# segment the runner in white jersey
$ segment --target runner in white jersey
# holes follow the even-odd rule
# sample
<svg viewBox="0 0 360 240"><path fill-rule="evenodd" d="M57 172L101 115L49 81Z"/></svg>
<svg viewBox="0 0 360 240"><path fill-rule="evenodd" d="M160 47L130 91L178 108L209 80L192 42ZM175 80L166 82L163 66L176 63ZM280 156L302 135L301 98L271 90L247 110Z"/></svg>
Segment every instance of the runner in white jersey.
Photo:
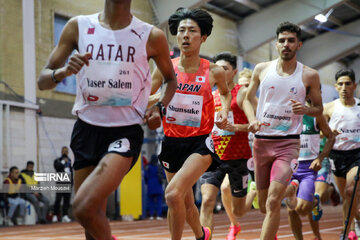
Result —
<svg viewBox="0 0 360 240"><path fill-rule="evenodd" d="M336 141L330 154L330 162L340 194L343 200L343 214L344 222L346 220L354 187L355 182L354 178L357 172L360 161L360 100L354 97L354 95L357 85L355 81L355 75L353 69L347 69L338 71L335 76L336 82L335 86L337 91L339 92L339 98L325 105L324 112L325 117L329 120L329 127L340 134L336 136ZM352 221L357 210L358 196L356 196L353 203L348 226L351 226ZM348 228L345 232L349 232L348 237L350 239L358 238L353 230ZM340 233L343 234L345 229Z"/></svg>
<svg viewBox="0 0 360 240"><path fill-rule="evenodd" d="M38 85L40 90L51 89L66 77L76 73L77 80L77 93L73 112L78 118L73 130L71 141L71 147L75 157L74 167L75 171L75 188L76 194L73 203L73 212L75 217L85 229L86 239L100 239L104 240L117 239L111 233L109 224L106 215L106 199L119 185L126 174L136 162L143 142L143 131L140 124L146 121L150 129L158 128L161 123L160 112L170 101L176 89L177 84L169 54L167 42L164 33L159 29L141 21L130 13L131 0L105 0L105 6L102 12L91 15L74 17L65 26L58 44L50 55L49 59L39 76ZM151 80L148 62L150 58L154 59L164 78L165 86L158 104L147 110L146 109L151 87ZM65 62L74 49L79 52L71 56L68 63Z"/></svg>
<svg viewBox="0 0 360 240"><path fill-rule="evenodd" d="M280 23L276 31L277 39L276 46L280 57L273 61L261 63L255 67L247 94L243 103L243 107L250 124L249 129L256 134L253 145L255 166L255 176L258 193L258 198L261 212L266 213L262 228L260 239L274 239L279 225L281 201L284 197L285 190L290 180L292 174L291 161L298 158L300 143L299 138L302 128L302 115L320 116L322 112L322 103L319 77L316 71L296 61L296 52L303 46L300 38L301 30L298 26L288 22ZM254 98L260 86L260 95L257 109L256 118L251 102ZM313 104L309 107L304 105L307 94ZM298 165L294 161L294 166Z"/></svg>

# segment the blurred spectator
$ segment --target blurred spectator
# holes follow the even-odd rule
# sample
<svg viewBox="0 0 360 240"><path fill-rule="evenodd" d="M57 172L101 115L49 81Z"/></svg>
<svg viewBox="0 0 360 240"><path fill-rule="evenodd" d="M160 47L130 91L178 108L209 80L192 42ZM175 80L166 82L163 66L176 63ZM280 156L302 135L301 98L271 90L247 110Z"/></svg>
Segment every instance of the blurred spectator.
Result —
<svg viewBox="0 0 360 240"><path fill-rule="evenodd" d="M56 194L56 198L54 206L54 214L52 220L52 222L58 222L60 218L60 207L61 201L63 198L62 215L62 222L70 222L71 220L68 215L68 210L70 205L71 193L57 192ZM68 148L65 146L63 146L61 152L61 157L58 158L54 160L54 167L57 173L58 172L63 172L70 173L71 175L71 186L72 184L72 174L73 172L72 167L71 160L68 156ZM61 182L57 182L57 184L69 184L67 183Z"/></svg>
<svg viewBox="0 0 360 240"><path fill-rule="evenodd" d="M19 169L15 166L14 166L10 168L8 177L4 180L3 184L9 184L8 193L6 194L5 201L7 206L9 206L9 210L8 213L7 218L11 220L14 225L18 225L17 218L16 214L15 213L18 207L19 207L19 216L23 218L24 220L25 214L25 201L19 192L22 184L22 180L19 176L20 174Z"/></svg>
<svg viewBox="0 0 360 240"><path fill-rule="evenodd" d="M158 163L158 159L156 155L152 155L151 160L147 167L147 169L145 175L145 180L147 184L148 203L148 207L151 221L153 218L154 220L154 212L156 209L156 219L158 220L162 219L162 202L164 193L163 186L163 181L165 178L165 174L162 168Z"/></svg>
<svg viewBox="0 0 360 240"><path fill-rule="evenodd" d="M25 199L27 200L33 205L37 215L37 223L45 224L46 222L46 218L48 211L50 203L49 201L42 193L33 191L35 192L25 193ZM32 185L38 185L38 183L35 179L34 174L34 162L32 161L28 161L25 169L21 171L21 176L25 184L26 183L29 187Z"/></svg>

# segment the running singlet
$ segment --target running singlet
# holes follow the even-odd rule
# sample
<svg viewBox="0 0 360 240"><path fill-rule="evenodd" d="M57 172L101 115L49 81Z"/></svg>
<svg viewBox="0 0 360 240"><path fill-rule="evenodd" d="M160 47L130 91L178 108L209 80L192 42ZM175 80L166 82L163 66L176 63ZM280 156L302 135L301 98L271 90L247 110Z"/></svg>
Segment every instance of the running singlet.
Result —
<svg viewBox="0 0 360 240"><path fill-rule="evenodd" d="M345 107L340 101L340 99L335 100L334 111L329 122L329 128L339 130L340 134L336 136L336 140L332 150L339 150L344 151L356 149L360 149L360 105L359 107L360 100L354 97L355 101L355 105L351 107Z"/></svg>
<svg viewBox="0 0 360 240"><path fill-rule="evenodd" d="M168 106L166 115L163 119L163 126L165 135L169 137L190 137L209 134L214 124L214 104L211 86L209 80L210 61L204 59L200 59L200 67L196 73L184 73L179 71L178 66L179 57L171 60L172 61L177 80L177 89L175 94Z"/></svg>
<svg viewBox="0 0 360 240"><path fill-rule="evenodd" d="M84 66L76 76L77 82L77 93L72 113L77 116L82 120L92 125L108 127L125 126L137 124L142 124L151 88L151 77L146 48L147 41L153 26L143 22L133 16L131 22L127 27L115 31L107 29L99 24L99 13L91 15L81 16L77 17L79 37L78 43L79 53L82 54L88 52L92 54L89 60L89 66Z"/></svg>
<svg viewBox="0 0 360 240"><path fill-rule="evenodd" d="M299 135L302 129L302 115L295 115L292 111L291 103L290 99L296 100L305 105L306 90L302 81L303 65L299 61L293 74L285 77L278 74L276 70L278 59L272 61L265 77L260 84L260 94L258 104L256 117L262 124L261 129L255 134L262 136L276 136Z"/></svg>
<svg viewBox="0 0 360 240"><path fill-rule="evenodd" d="M320 132L316 125L316 118L307 115L303 115L303 129L301 133L300 138L301 143L300 146L300 150L298 160L300 161L309 160L313 160L317 158L320 150Z"/></svg>
<svg viewBox="0 0 360 240"><path fill-rule="evenodd" d="M212 139L213 137L216 152L222 160L228 160L247 159L251 158L251 151L248 140L248 132L230 132L225 130L219 129L215 124L212 133ZM231 103L231 110L228 114L228 121L233 124L247 124L248 122L247 118L245 114L239 107L236 100L238 91L243 86L239 85L235 85L235 87L231 91L232 98ZM221 110L221 102L220 97L219 90L217 90L212 94L214 95L215 109L216 113Z"/></svg>

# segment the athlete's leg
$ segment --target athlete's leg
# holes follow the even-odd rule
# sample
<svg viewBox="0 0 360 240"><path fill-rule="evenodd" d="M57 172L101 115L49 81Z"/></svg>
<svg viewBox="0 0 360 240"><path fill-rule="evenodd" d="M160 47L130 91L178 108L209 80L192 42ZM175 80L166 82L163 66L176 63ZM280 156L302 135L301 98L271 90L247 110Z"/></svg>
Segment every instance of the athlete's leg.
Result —
<svg viewBox="0 0 360 240"><path fill-rule="evenodd" d="M95 166L91 166L77 170L74 171L74 187L75 195L81 185L90 174L95 168ZM96 239L92 237L90 233L86 230L85 231L86 240L96 240Z"/></svg>
<svg viewBox="0 0 360 240"><path fill-rule="evenodd" d="M232 198L230 184L228 176L228 174L227 173L222 184L221 185L221 194L222 202L228 217L230 221L230 226L234 226L239 224L235 215L233 214L232 209Z"/></svg>
<svg viewBox="0 0 360 240"><path fill-rule="evenodd" d="M216 198L218 194L219 190L219 188L212 184L205 183L201 185L202 202L201 204L200 219L201 225L204 226L209 227L212 231L214 226L213 219L213 212L216 202Z"/></svg>
<svg viewBox="0 0 360 240"><path fill-rule="evenodd" d="M280 212L281 202L284 197L284 194L286 189L286 185L283 184L276 181L271 181L266 202L266 215L263 224L260 239L266 240L270 240L274 239L279 226L280 218Z"/></svg>
<svg viewBox="0 0 360 240"><path fill-rule="evenodd" d="M195 153L189 156L179 171L173 176L168 185L165 191L165 197L167 204L169 208L169 212L171 219L169 222L172 237L170 238L173 240L181 239L182 234L186 217L186 211L185 199L188 192L192 187L195 183L211 164L212 159L210 155L204 155L204 156ZM203 231L200 222L199 218L193 220L197 222L192 225L197 225L194 232L196 238L200 238L203 234Z"/></svg>
<svg viewBox="0 0 360 240"><path fill-rule="evenodd" d="M106 213L103 208L107 198L118 186L121 182L123 178L129 170L132 164L133 157L125 157L114 153L106 154L95 169L84 181L79 188L75 197L73 205L73 211L75 216L82 226L96 239L103 239L108 240L112 239L110 227L106 215Z"/></svg>

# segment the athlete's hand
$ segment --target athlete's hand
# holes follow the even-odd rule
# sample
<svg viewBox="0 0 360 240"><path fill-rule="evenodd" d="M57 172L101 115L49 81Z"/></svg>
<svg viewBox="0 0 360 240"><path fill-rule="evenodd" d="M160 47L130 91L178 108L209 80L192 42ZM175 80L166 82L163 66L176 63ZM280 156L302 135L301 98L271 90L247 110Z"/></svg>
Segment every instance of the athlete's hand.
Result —
<svg viewBox="0 0 360 240"><path fill-rule="evenodd" d="M255 120L250 123L249 124L249 128L248 126L249 131L255 133L260 130L260 128L262 124L260 121L256 120Z"/></svg>
<svg viewBox="0 0 360 240"><path fill-rule="evenodd" d="M226 126L222 129L230 132L236 132L237 130L237 128L235 127L236 126L227 121Z"/></svg>
<svg viewBox="0 0 360 240"><path fill-rule="evenodd" d="M338 135L341 134L341 131L337 129L332 129L332 131L335 137L336 136Z"/></svg>
<svg viewBox="0 0 360 240"><path fill-rule="evenodd" d="M294 114L299 115L303 115L307 113L307 107L300 102L293 99L290 99L290 100L292 104L292 110Z"/></svg>
<svg viewBox="0 0 360 240"><path fill-rule="evenodd" d="M314 171L319 171L321 169L322 165L322 159L321 161L318 157L317 159L313 160L309 168L310 169Z"/></svg>
<svg viewBox="0 0 360 240"><path fill-rule="evenodd" d="M89 58L91 57L91 53L86 52L88 53L82 54L76 53L71 56L66 66L65 65L66 76L69 76L73 74L77 74L82 68L85 65L89 66Z"/></svg>
<svg viewBox="0 0 360 240"><path fill-rule="evenodd" d="M226 127L227 123L227 112L223 110L222 110L220 111L219 111L215 120L215 124L216 124L218 128L223 129Z"/></svg>
<svg viewBox="0 0 360 240"><path fill-rule="evenodd" d="M149 129L154 130L161 126L161 122L162 120L160 116L159 108L155 106L150 107L152 108L147 109L145 114L145 118L144 122L148 125Z"/></svg>

